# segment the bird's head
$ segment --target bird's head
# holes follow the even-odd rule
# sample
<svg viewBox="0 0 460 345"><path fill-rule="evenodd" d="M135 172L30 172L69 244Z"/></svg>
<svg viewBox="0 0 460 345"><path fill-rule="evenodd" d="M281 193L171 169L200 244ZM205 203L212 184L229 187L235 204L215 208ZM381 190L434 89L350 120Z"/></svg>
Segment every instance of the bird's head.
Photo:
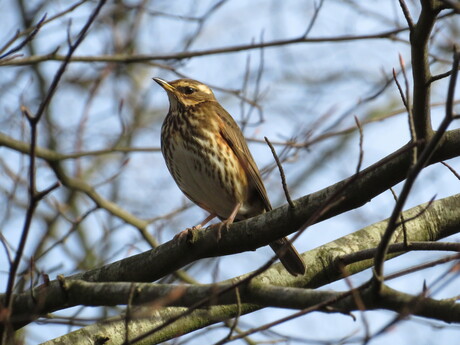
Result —
<svg viewBox="0 0 460 345"><path fill-rule="evenodd" d="M207 85L191 79L179 79L174 81L168 82L162 79L156 77L152 79L159 84L167 93L169 98L171 108L176 108L181 105L185 107L194 106L203 102L216 100L212 90Z"/></svg>

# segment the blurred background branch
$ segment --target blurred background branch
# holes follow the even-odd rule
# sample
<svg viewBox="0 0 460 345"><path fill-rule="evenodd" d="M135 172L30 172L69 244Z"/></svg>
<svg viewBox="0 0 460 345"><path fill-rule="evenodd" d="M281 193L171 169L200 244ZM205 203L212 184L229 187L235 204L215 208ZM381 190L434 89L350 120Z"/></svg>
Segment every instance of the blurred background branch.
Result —
<svg viewBox="0 0 460 345"><path fill-rule="evenodd" d="M309 259L308 274L296 281L286 280L277 265L253 280L284 281L286 287L323 287L359 306L358 323L344 314L317 314L318 305L297 315L281 309L260 309L245 302L245 291L240 290L238 304L194 310L182 319L183 307L168 307L170 294L154 300L144 316L156 315L156 322L149 318L135 335L128 328L114 335L114 316L121 325L137 322L132 308L95 302L96 309L79 305L45 315L4 341L37 343L64 335L80 327L105 339L101 330L107 327L122 345L130 343L126 338L142 337L170 317L179 317L177 323L154 334L156 341L176 338L183 344L222 343L289 342L293 344L327 342L421 342L431 338L443 344L459 338L457 327L436 321L422 323L413 318L432 301L454 305L458 294L458 257L446 258L434 228L457 216L454 207L425 223L424 219L442 199L453 203L459 192L460 147L458 87L450 98L453 120L428 166L421 170L405 202L407 209L435 200L415 217L396 218L396 234L404 253L385 263L385 272L398 276L382 285L381 299L370 301L367 294L379 232L359 232L389 217L396 203L390 188L399 196L413 158L413 150L421 151L445 116L448 83L452 78L452 47L459 44L458 4L447 0L395 1L274 1L210 0L195 2L135 0L106 2L85 35L78 35L98 6L93 0L58 1L7 0L1 3L0 66L2 70L0 108L0 280L3 288L34 304L41 288L56 288L56 274L84 276L120 261L120 274L135 254L169 248L173 235L203 219L203 212L184 198L170 177L159 153L159 130L168 108L166 96L151 84L153 75L169 80L188 76L212 86L218 99L243 128L274 206L285 206L251 221L233 225L234 236L251 233L244 226L262 230L245 243L238 236L230 247L215 247L210 255L193 253L194 247L183 246L164 254L170 261L162 268L153 263L133 265L130 274L159 278L156 282L174 288L185 282L194 285L220 283L240 278L266 264L272 255L264 249L226 256L219 255L257 248L272 235L292 233L315 212L328 211L296 239L296 245ZM23 252L20 246L21 229L30 206L29 191L47 191L58 180L61 186L39 200L34 210ZM295 207L289 213L275 163L263 138L269 137L283 167L288 188ZM364 169L332 205L323 203L353 176L360 155ZM22 114L24 109L42 109L34 140L29 122ZM0 321L8 328L15 309L1 304ZM339 238L355 239L332 250L328 244ZM29 181L30 157L34 157L34 186ZM458 243L456 229L444 241ZM407 239L400 229L414 226ZM19 258L17 272L10 267L15 257ZM382 307L396 312L363 311ZM362 136L356 131L355 116L362 127ZM73 54L66 53L78 41L82 40ZM412 241L424 241L430 250L421 252L422 244ZM8 276L14 276L14 286L7 288ZM204 236L212 244L212 227ZM127 289L130 301L136 300L133 290ZM98 300L96 285L88 287ZM388 257L396 256L390 244ZM339 266L340 256L349 265ZM305 324L311 325L306 336Z"/></svg>

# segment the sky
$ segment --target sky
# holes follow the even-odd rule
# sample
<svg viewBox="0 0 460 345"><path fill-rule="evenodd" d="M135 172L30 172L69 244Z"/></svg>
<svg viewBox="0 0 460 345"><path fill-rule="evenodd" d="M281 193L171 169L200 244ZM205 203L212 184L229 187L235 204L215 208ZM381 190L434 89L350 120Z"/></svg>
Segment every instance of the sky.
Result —
<svg viewBox="0 0 460 345"><path fill-rule="evenodd" d="M400 57L405 61L410 75L410 51L407 34L400 34L397 40L382 39L340 42L301 43L234 53L210 55L176 62L171 60L153 60L153 64L111 65L100 63L75 63L70 66L50 106L53 128L60 139L56 145L59 152L106 149L133 128L136 111L140 113L140 122L128 146L158 148L161 122L168 109L166 94L150 79L155 76L169 80L179 78L179 74L199 80L211 86L220 102L241 124L247 121L244 131L257 163L261 169L272 164L273 159L267 146L256 141L266 136L274 142L296 137L300 140L355 126L354 116L362 121L379 114L388 114L403 107L397 88L393 83L378 97L368 102L362 102L377 91L394 70L400 71ZM217 7L206 20L190 46L184 49L184 38L195 36L199 25L188 17L200 17L219 1L146 1L147 13L139 18L127 15L127 21L112 27L109 14L114 8L110 1L103 10L104 20L96 23L74 56L114 55L128 51L107 43L115 39L122 45L133 22L140 28L136 36L135 53L162 56L185 51L199 51L253 43L290 39L303 35L313 18L315 1L256 1L230 0ZM99 171L89 173L91 183L107 198L116 197L117 203L139 217L149 219L171 212L187 202L168 174L160 153L151 152L107 159ZM307 149L300 150L284 164L288 183L295 198L317 191L353 174L359 159L359 137L355 135L342 140L326 140ZM307 37L312 38L375 34L406 26L397 1L345 2L325 0ZM295 244L299 251L309 250L388 217L395 202L391 193L386 192L359 209L312 226ZM19 112L20 103L35 109L41 100L37 97L38 79L27 69L2 66L4 94L0 101L0 131L16 138L27 138L25 123ZM90 247L102 253L105 260L111 262L148 249L136 231L102 213L95 213L84 222L89 230L85 237ZM362 322L359 313L355 322L349 316L314 313L275 328L278 333L302 337L319 340L340 339L351 334L362 335ZM364 147L363 167L369 166L405 144L410 139L407 116L403 114L366 125L363 134ZM459 328L428 326L426 320L415 319L400 323L389 332L373 340L372 344L435 343L451 343L458 338ZM36 38L36 55L47 54L59 47L59 53L64 54L67 31L76 34L95 5L91 1L40 30ZM438 165L423 172L407 204L407 209L433 198L441 198L460 192L458 180L445 168ZM82 256L80 239L72 234L64 247L53 250L38 263L53 279L56 274L72 274ZM212 263L219 266L218 280L227 279L257 268L272 255L267 247L254 252L224 257ZM183 216L151 224L151 231L163 242L170 240L175 233L201 220L206 213L197 207L189 207ZM16 0L0 1L1 34L0 42L6 42L21 27ZM24 218L20 207L15 207L10 215L5 206L0 206L4 235L12 247L16 247ZM405 292L418 293L425 280L434 281L447 267L423 271L389 284ZM68 326L36 324L27 329L27 343L37 343L67 333ZM263 177L272 203L277 206L285 203L277 169ZM267 309L241 318L241 322L255 326L289 314L287 310ZM385 266L389 272L414 265L437 254L413 253L391 261ZM23 176L27 161L15 152L0 147L0 158L13 171ZM372 333L394 317L389 311L366 312ZM70 5L65 1L53 1L35 13L34 23L46 12L48 19ZM38 188L44 188L55 179L46 164L39 164L37 176ZM64 163L69 171L88 170L97 160L92 158ZM438 27L437 42L444 47L452 43L447 21ZM36 211L46 214L54 208L53 201L63 202L64 193L58 190ZM93 97L88 91L91 79L106 68L108 74ZM227 333L222 329L192 340L190 344L212 343ZM31 238L26 249L30 255L45 225L38 221L33 225ZM37 65L46 77L45 84L49 84L59 64L54 61ZM213 282L214 277L199 263L190 270L203 283ZM253 108L229 91L243 88L247 84L244 96L261 104L261 111ZM446 80L433 86L433 102L445 101ZM11 190L14 184L3 168L0 172L3 181L2 191ZM369 269L351 278L355 285L365 281L371 276ZM443 107L433 107L433 125L438 124L443 114ZM441 297L459 294L452 283L439 293ZM432 66L434 73L445 72L450 66L439 61ZM327 289L347 289L343 281L323 287ZM418 17L417 1L409 3L413 19ZM112 177L121 192L114 194L113 185L102 183ZM39 134L39 143L44 146L49 139L45 131ZM59 234L64 234L70 225L62 219ZM433 54L448 60L449 55L438 48ZM81 209L90 209L91 201L81 199ZM80 312L78 307L57 314L67 315ZM2 264L0 281L5 281L7 268ZM25 200L26 190L19 188L18 200ZM448 162L459 171L459 158ZM6 263L5 252L0 250L0 262ZM90 310L78 315L90 317L95 314ZM30 9L39 2L30 1L27 5ZM125 1L126 5L136 5L138 1ZM85 127L81 133L76 130L82 123Z"/></svg>

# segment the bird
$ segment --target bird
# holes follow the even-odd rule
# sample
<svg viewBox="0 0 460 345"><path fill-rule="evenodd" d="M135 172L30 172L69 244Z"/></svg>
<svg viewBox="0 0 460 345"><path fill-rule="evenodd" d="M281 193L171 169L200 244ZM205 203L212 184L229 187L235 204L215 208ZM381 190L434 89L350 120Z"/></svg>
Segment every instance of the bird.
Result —
<svg viewBox="0 0 460 345"><path fill-rule="evenodd" d="M197 225L198 229L216 217L228 224L253 217L272 210L270 202L258 168L251 153L241 130L234 119L219 103L210 87L193 79L180 79L169 82L156 77L152 79L166 91L169 101L169 110L161 127L161 150L170 173L181 191L194 203L208 212L209 216ZM306 268L303 260L295 248L287 238L281 238L269 244L285 267L292 276L304 275Z"/></svg>

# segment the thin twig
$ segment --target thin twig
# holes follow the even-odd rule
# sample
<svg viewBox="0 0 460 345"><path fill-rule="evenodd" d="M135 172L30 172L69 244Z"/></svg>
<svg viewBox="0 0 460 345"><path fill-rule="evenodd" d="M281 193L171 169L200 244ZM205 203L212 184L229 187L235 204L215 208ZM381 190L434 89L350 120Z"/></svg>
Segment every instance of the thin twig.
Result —
<svg viewBox="0 0 460 345"><path fill-rule="evenodd" d="M70 59L74 51L82 41L87 31L99 12L106 0L101 0L93 13L90 17L81 31L75 45L70 46L65 60L57 71L49 89L36 114L32 115L26 107L21 107L21 110L28 121L30 126L31 136L29 159L29 203L26 214L22 232L15 258L10 268L5 297L5 305L10 311L11 316L12 298L14 285L17 271L22 258L25 246L28 236L34 212L40 200L53 190L59 186L59 184L54 185L42 192L36 192L36 184L35 167L38 123L44 111L51 99ZM2 334L0 340L3 344L7 339L7 327L3 327ZM5 319L5 325L7 324L8 318Z"/></svg>
<svg viewBox="0 0 460 345"><path fill-rule="evenodd" d="M232 338L232 334L233 334L238 324L239 318L241 315L241 301L240 292L238 288L236 288L235 291L237 303L237 313L235 317L234 321L231 326L228 334L222 339L214 344L215 345L220 345L225 344L228 340Z"/></svg>
<svg viewBox="0 0 460 345"><path fill-rule="evenodd" d="M200 34L202 31L205 23L218 9L224 5L227 0L221 0L211 6L201 17L197 18L191 18L198 23L198 25L194 32L190 34L188 39L186 41L183 48L183 51L187 51L190 48L194 41L195 41L199 38Z"/></svg>
<svg viewBox="0 0 460 345"><path fill-rule="evenodd" d="M288 203L291 208L294 208L295 206L290 196L285 177L284 170L281 164L277 154L273 146L267 137L264 137L265 140L267 144L270 148L277 165L279 170L280 175L285 196Z"/></svg>
<svg viewBox="0 0 460 345"><path fill-rule="evenodd" d="M412 110L411 99L410 94L409 81L407 76L405 67L405 63L400 53L399 58L401 69L402 74L404 79L405 87L405 105L407 110L409 123L409 128L411 136L411 140L414 142L417 141L417 134L416 132L414 118ZM412 164L415 164L418 154L418 147L415 146L413 150Z"/></svg>
<svg viewBox="0 0 460 345"><path fill-rule="evenodd" d="M41 28L47 16L45 12L45 14L39 21L35 26L31 33L19 44L15 47L11 49L4 54L0 56L0 60L18 51L31 41L32 41L38 32Z"/></svg>
<svg viewBox="0 0 460 345"><path fill-rule="evenodd" d="M249 335L265 330L270 329L275 326L307 314L313 312L311 311L323 310L327 307L353 294L353 291L347 291L315 305L304 309L287 316L266 324L249 330L231 338L230 341L243 338ZM369 287L369 283L368 282L356 288L360 290L363 290Z"/></svg>
<svg viewBox="0 0 460 345"><path fill-rule="evenodd" d="M396 84L405 108L407 112L408 106L407 101L405 95L399 82L397 78L396 70L393 67L393 78Z"/></svg>
<svg viewBox="0 0 460 345"><path fill-rule="evenodd" d="M391 274L385 276L385 280L390 280L408 275L408 274L423 270L425 269L434 267L438 265L445 264L445 263L460 259L460 253L457 254L446 256L440 259L438 259L418 265L401 270ZM436 245L441 244L438 242L431 243L427 243L421 242L426 245L430 245L432 244ZM458 243L441 243L447 245L458 245ZM410 244L414 246L414 243ZM456 250L460 252L460 249ZM424 248L420 250L425 250Z"/></svg>
<svg viewBox="0 0 460 345"><path fill-rule="evenodd" d="M363 131L361 124L359 120L355 115L354 118L354 119L358 129L359 135L359 156L355 174L358 175L361 170L363 159L364 154L363 145L364 140Z"/></svg>
<svg viewBox="0 0 460 345"><path fill-rule="evenodd" d="M433 287L444 279L452 271L452 267L442 274L429 285L431 286L427 286L425 281L421 292L417 295L408 303L402 309L394 318L378 331L374 335L374 337L383 334L393 327L397 323L416 311L419 307L419 302L421 298L426 298L431 296L444 286L441 285L437 290L433 291ZM454 275L445 283L447 284L450 280L458 278ZM452 266L455 267L456 263ZM428 292L431 291L431 293Z"/></svg>
<svg viewBox="0 0 460 345"><path fill-rule="evenodd" d="M53 22L57 19L73 11L81 5L88 1L89 0L80 0L80 1L74 4L73 4L68 8L44 21L43 25L48 23ZM21 32L18 31L14 36L14 37L7 42L1 49L0 47L0 52L2 52L6 50L10 45L14 43L15 40L23 36L28 35L37 28L35 27L30 27Z"/></svg>
<svg viewBox="0 0 460 345"><path fill-rule="evenodd" d="M341 270L346 284L348 288L352 293L352 297L361 314L361 319L363 324L364 330L364 337L366 341L370 339L370 330L369 323L367 319L366 314L364 313L367 309L365 304L361 296L361 291L353 286L353 284L346 269L345 265L340 265Z"/></svg>
<svg viewBox="0 0 460 345"><path fill-rule="evenodd" d="M71 62L115 62L122 63L149 62L159 60L183 60L203 56L223 54L248 50L258 49L266 47L275 47L303 43L336 42L341 42L365 40L372 40L380 38L387 38L394 39L398 33L407 31L407 28L399 28L401 29L390 30L378 33L366 35L348 35L329 37L308 38L298 37L287 39L258 43L244 44L227 47L206 50L202 50L174 53L163 55L149 55L117 54L93 56L78 56L73 58ZM0 63L0 65L25 65L34 64L45 61L56 60L61 61L65 59L64 56L53 53L39 56L32 56L20 60L10 61L8 64Z"/></svg>
<svg viewBox="0 0 460 345"><path fill-rule="evenodd" d="M96 8L78 35L78 37L74 44L70 46L68 52L58 70L55 75L46 95L44 99L40 105L35 116L38 121L42 115L45 109L48 105L56 90L57 86L60 81L65 70L70 61L73 54L77 48L84 39L89 28L94 21L103 5L105 4L106 0L100 0Z"/></svg>
<svg viewBox="0 0 460 345"><path fill-rule="evenodd" d="M401 7L403 13L407 23L410 30L413 31L415 26L411 16L410 13L410 12L404 0L399 0L399 3Z"/></svg>
<svg viewBox="0 0 460 345"><path fill-rule="evenodd" d="M458 179L460 180L460 174L453 169L450 165L442 161L441 164L442 164L448 168L454 175Z"/></svg>
<svg viewBox="0 0 460 345"><path fill-rule="evenodd" d="M400 224L402 225L403 235L403 242L406 246L408 245L407 228L405 224L406 224L403 213L401 213L400 218L401 219ZM390 188L390 190L392 194L395 201L396 203L398 199L398 197L396 193L393 188Z"/></svg>
<svg viewBox="0 0 460 345"><path fill-rule="evenodd" d="M398 222L396 223L396 227L398 227L401 225L403 225L408 222L416 219L422 215L430 208L434 201L436 197L436 195L434 195L421 209L421 210L417 212L414 216L407 218L409 219L404 219L404 221Z"/></svg>
<svg viewBox="0 0 460 345"><path fill-rule="evenodd" d="M457 46L455 44L453 47L454 54L453 61L452 72L451 77L449 83L447 100L446 101L446 115L445 113L446 118L452 119L454 116L453 106L454 102L455 90L456 85L459 66L459 60L460 58Z"/></svg>
<svg viewBox="0 0 460 345"><path fill-rule="evenodd" d="M387 228L378 247L374 260L375 264L374 275L374 280L376 283L376 291L378 292L383 282L383 266L390 242L393 234L396 229L397 220L402 210L414 183L419 173L425 166L433 154L437 146L451 122L453 118L453 102L460 57L457 50L454 46L454 53L451 80L450 78L446 103L446 115L432 138L425 147L415 165L412 166L408 173L406 181L400 194L397 202L389 219Z"/></svg>
<svg viewBox="0 0 460 345"><path fill-rule="evenodd" d="M388 248L388 253L397 253L415 251L455 251L460 252L460 243L446 242L423 242L415 241L407 244L407 245L401 242L395 244L391 244ZM345 255L336 260L344 265L348 265L365 260L371 259L376 256L377 248L370 248L357 252Z"/></svg>
<svg viewBox="0 0 460 345"><path fill-rule="evenodd" d="M453 0L441 0L444 4L448 6L457 13L460 14L460 5L457 0L457 2L456 2Z"/></svg>
<svg viewBox="0 0 460 345"><path fill-rule="evenodd" d="M133 299L136 293L136 285L135 283L131 283L129 295L127 303L125 317L124 316L125 337L124 335L125 340L123 344L129 344L129 324L132 318L132 309Z"/></svg>
<svg viewBox="0 0 460 345"><path fill-rule="evenodd" d="M323 5L324 1L325 0L320 0L318 4L314 3L314 11L313 15L305 32L302 37L306 38L309 34L313 27L318 17L320 11Z"/></svg>
<svg viewBox="0 0 460 345"><path fill-rule="evenodd" d="M429 81L430 84L438 80L443 79L449 77L452 73L453 72L449 70L449 71L432 76Z"/></svg>

